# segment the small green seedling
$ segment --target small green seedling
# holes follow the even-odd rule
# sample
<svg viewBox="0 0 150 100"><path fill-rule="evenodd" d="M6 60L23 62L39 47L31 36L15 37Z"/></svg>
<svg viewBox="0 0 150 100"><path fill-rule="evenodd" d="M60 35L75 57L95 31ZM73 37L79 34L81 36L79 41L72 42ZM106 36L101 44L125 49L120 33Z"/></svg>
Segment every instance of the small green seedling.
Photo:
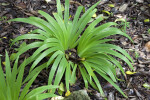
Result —
<svg viewBox="0 0 150 100"><path fill-rule="evenodd" d="M148 33L150 34L150 29L148 29Z"/></svg>
<svg viewBox="0 0 150 100"><path fill-rule="evenodd" d="M3 21L7 19L7 17L6 16L2 16L1 18L0 16L0 21Z"/></svg>
<svg viewBox="0 0 150 100"><path fill-rule="evenodd" d="M150 84L146 83L144 83L143 86L144 87L148 89L150 89Z"/></svg>
<svg viewBox="0 0 150 100"><path fill-rule="evenodd" d="M123 18L118 18L120 19L116 19L115 22L120 21L121 23L120 22L119 27L121 27L121 30L124 32L126 32L126 29L129 28L130 24L130 22L127 22L127 20Z"/></svg>

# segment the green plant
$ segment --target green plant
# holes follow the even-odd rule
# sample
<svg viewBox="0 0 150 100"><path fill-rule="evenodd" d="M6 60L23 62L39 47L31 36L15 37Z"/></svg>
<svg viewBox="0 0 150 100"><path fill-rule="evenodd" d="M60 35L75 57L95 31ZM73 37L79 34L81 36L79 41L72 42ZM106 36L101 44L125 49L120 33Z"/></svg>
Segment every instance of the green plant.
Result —
<svg viewBox="0 0 150 100"><path fill-rule="evenodd" d="M150 29L148 29L148 33L150 34Z"/></svg>
<svg viewBox="0 0 150 100"><path fill-rule="evenodd" d="M58 85L65 74L65 78L67 91L69 91L69 84L73 84L76 80L76 73L78 68L83 78L86 88L88 88L88 82L94 88L99 90L102 96L104 96L103 90L95 73L97 73L100 75L115 87L122 95L126 96L122 91L115 83L117 82L116 77L116 73L115 68L118 67L124 75L125 74L123 69L119 62L111 56L116 56L124 61L133 69L131 62L133 62L131 58L126 51L119 47L112 44L105 43L114 39L103 39L111 35L119 34L124 36L128 38L132 41L130 37L127 34L112 26L117 25L117 24L113 22L109 22L97 27L95 26L104 19L101 17L95 20L85 29L85 28L93 15L96 11L95 7L101 2L98 2L91 7L80 17L80 13L81 13L83 8L82 6L78 7L73 21L69 20L69 0L65 0L65 6L64 17L62 13L60 0L57 0L57 13L54 13L54 18L48 14L42 11L39 11L40 14L45 17L46 21L40 18L36 17L22 18L16 18L9 21L16 21L28 23L36 26L40 28L40 29L33 30L30 34L26 34L18 37L13 40L12 46L16 42L20 40L27 39L36 39L33 43L28 44L20 49L16 55L20 55L30 49L37 48L31 57L27 59L28 64L33 61L30 71L34 70L35 66L45 57L49 57L49 61L48 59L46 68L51 64L51 69L49 74L48 85L52 84L53 77L56 73L53 85Z"/></svg>
<svg viewBox="0 0 150 100"><path fill-rule="evenodd" d="M0 16L0 21L3 21L7 19L7 17L6 16L2 16L1 18Z"/></svg>
<svg viewBox="0 0 150 100"><path fill-rule="evenodd" d="M127 22L127 19L125 18L126 19L122 18L118 18L120 19L116 19L115 22L120 21L122 22L117 26L122 27L120 29L124 32L126 32L126 29L130 27L130 22Z"/></svg>
<svg viewBox="0 0 150 100"><path fill-rule="evenodd" d="M26 60L24 60L24 61L17 69L18 61L18 57L15 61L11 72L11 67L7 51L6 53L5 66L5 73L3 72L1 62L1 58L0 61L0 80L1 78L0 86L0 100L42 100L46 98L56 96L56 95L48 93L41 93L48 89L57 88L58 88L58 86L54 86L50 85L46 86L42 86L34 89L31 91L29 89L35 79L40 71L41 70L37 71L37 73L36 74L28 76L27 77L23 83L22 80L23 82L23 77L24 71ZM23 89L22 88L22 87L22 86L26 86ZM29 82L27 83L26 83L27 81ZM21 89L23 90L21 92ZM25 85L25 83L27 84Z"/></svg>

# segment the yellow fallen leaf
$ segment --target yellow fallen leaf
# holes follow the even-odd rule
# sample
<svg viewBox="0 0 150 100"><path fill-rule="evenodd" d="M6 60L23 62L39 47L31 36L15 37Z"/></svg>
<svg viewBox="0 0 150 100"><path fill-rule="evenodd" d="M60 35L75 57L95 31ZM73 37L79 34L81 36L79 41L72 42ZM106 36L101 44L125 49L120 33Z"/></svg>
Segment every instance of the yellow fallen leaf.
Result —
<svg viewBox="0 0 150 100"><path fill-rule="evenodd" d="M131 75L137 73L137 72L126 71L126 74Z"/></svg>
<svg viewBox="0 0 150 100"><path fill-rule="evenodd" d="M145 19L144 22L150 22L150 19Z"/></svg>
<svg viewBox="0 0 150 100"><path fill-rule="evenodd" d="M6 39L8 38L6 37L2 37Z"/></svg>
<svg viewBox="0 0 150 100"><path fill-rule="evenodd" d="M65 96L69 96L71 93L69 90L65 93Z"/></svg>
<svg viewBox="0 0 150 100"><path fill-rule="evenodd" d="M2 62L3 65L5 65L5 62Z"/></svg>
<svg viewBox="0 0 150 100"><path fill-rule="evenodd" d="M29 34L33 31L31 30L27 33Z"/></svg>
<svg viewBox="0 0 150 100"><path fill-rule="evenodd" d="M71 56L71 54L73 53L69 52L69 56Z"/></svg>
<svg viewBox="0 0 150 100"><path fill-rule="evenodd" d="M110 12L105 10L103 10L101 11L107 14L110 15Z"/></svg>
<svg viewBox="0 0 150 100"><path fill-rule="evenodd" d="M97 17L96 12L95 15L94 13L92 17L95 17L93 18Z"/></svg>
<svg viewBox="0 0 150 100"><path fill-rule="evenodd" d="M123 18L119 18L114 21L116 22L118 21L125 22L125 19Z"/></svg>
<svg viewBox="0 0 150 100"><path fill-rule="evenodd" d="M150 84L146 83L144 83L143 86L148 89L150 89Z"/></svg>
<svg viewBox="0 0 150 100"><path fill-rule="evenodd" d="M108 6L113 8L114 6L114 4L108 4Z"/></svg>

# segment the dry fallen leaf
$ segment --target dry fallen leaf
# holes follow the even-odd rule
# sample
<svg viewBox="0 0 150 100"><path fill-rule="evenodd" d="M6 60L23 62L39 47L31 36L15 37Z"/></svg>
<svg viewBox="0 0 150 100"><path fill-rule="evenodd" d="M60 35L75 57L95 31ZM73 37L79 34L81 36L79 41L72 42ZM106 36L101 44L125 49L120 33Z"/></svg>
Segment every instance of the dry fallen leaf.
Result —
<svg viewBox="0 0 150 100"><path fill-rule="evenodd" d="M50 0L44 0L48 3L52 1Z"/></svg>
<svg viewBox="0 0 150 100"><path fill-rule="evenodd" d="M150 52L150 41L145 44L145 48L147 52Z"/></svg>
<svg viewBox="0 0 150 100"><path fill-rule="evenodd" d="M58 97L52 97L51 100L64 100L64 97L60 96L56 96Z"/></svg>

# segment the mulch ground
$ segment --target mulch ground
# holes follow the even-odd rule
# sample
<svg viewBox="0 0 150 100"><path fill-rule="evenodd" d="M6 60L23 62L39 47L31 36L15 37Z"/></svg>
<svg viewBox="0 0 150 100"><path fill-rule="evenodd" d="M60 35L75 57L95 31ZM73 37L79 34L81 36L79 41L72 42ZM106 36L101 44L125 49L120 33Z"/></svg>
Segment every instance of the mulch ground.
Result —
<svg viewBox="0 0 150 100"><path fill-rule="evenodd" d="M125 81L118 81L118 84L120 87L128 97L128 100L150 100L150 4L150 0L103 0L97 7L98 10L96 14L98 16L104 16L106 19L102 23L113 21L113 22L120 18L126 19L127 22L126 33L133 39L134 43L133 43L124 37L118 35L109 37L115 39L112 43L121 47L125 49L130 54L134 61L134 71L137 72L136 74L123 76L118 72L118 77ZM10 55L16 51L19 45L15 45L11 47L9 46L14 38L20 35L25 34L36 28L36 27L28 24L15 22L7 23L7 20L20 17L22 18L32 16L42 17L38 14L38 10L42 10L52 15L53 12L56 12L56 4L55 0L51 0L48 4L45 0L0 0L0 54L4 56L2 56L2 60L4 61L5 50L7 50ZM108 83L104 80L99 77L104 90L108 100L127 100L123 96ZM70 3L70 15L73 17L75 13L78 6L83 5L86 9L94 4L99 0L72 0ZM48 76L48 70L43 70L34 83L33 87L41 86L42 85L46 85ZM88 93L91 99L92 100L102 100L105 98L100 97L99 93L90 86ZM79 90L84 88L83 80L79 78L75 85L71 86L71 91ZM123 32L126 26L123 22L117 21L119 27ZM21 56L22 59L31 55L33 51L30 50ZM124 63L122 63L125 71L129 70L128 66ZM142 85L146 83L149 87L149 88ZM61 0L63 4L65 0ZM28 71L28 69L25 70Z"/></svg>

